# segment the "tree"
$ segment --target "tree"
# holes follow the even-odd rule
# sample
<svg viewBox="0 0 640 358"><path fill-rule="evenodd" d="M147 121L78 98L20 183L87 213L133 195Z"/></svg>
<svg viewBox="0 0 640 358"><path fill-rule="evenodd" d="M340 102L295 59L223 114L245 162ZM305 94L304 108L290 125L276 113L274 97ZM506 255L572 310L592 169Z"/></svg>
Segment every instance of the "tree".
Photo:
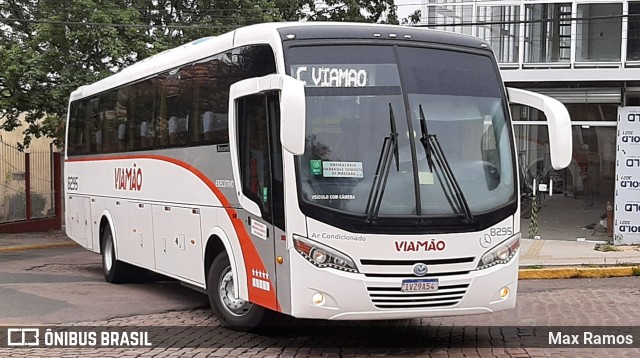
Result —
<svg viewBox="0 0 640 358"><path fill-rule="evenodd" d="M278 5L282 12L283 18L289 20L294 20L305 19L309 21L339 21L364 22L377 23L381 22L393 24L398 24L398 19L396 14L397 8L393 0L327 0L320 2L313 0L303 0L299 1L287 0L278 0ZM293 5L297 3L297 7Z"/></svg>
<svg viewBox="0 0 640 358"><path fill-rule="evenodd" d="M421 10L417 9L406 18L402 20L403 24L408 24L415 25L420 23L421 19Z"/></svg>
<svg viewBox="0 0 640 358"><path fill-rule="evenodd" d="M0 5L0 130L11 131L19 125L18 116L25 112L27 125L22 146L28 146L32 137L49 136L60 145L64 136L64 125L70 93L80 86L106 77L139 60L197 38L221 34L237 27L256 23L300 19L334 21L380 22L397 23L395 0L349 0L345 2L330 0L320 6L313 0L78 0L71 1L48 0L4 0Z"/></svg>
<svg viewBox="0 0 640 358"><path fill-rule="evenodd" d="M19 125L18 114L25 112L27 125L21 145L28 146L32 137L48 136L54 138L62 138L63 125L70 93L80 85L96 81L149 54L146 36L137 28L116 25L141 23L140 15L125 2L113 1L76 0L62 3L56 0L7 0L0 8L1 25L0 42L0 129L11 131ZM93 26L97 24L115 24L112 26Z"/></svg>

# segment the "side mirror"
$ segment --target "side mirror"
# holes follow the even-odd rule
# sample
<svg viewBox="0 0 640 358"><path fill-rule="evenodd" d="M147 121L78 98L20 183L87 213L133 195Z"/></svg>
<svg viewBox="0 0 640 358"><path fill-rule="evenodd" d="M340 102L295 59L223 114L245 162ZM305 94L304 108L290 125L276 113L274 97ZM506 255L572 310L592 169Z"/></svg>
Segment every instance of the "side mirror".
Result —
<svg viewBox="0 0 640 358"><path fill-rule="evenodd" d="M304 82L300 81L288 76L283 76L280 101L281 142L285 150L295 155L300 155L304 153L305 145L305 125L306 121L305 117L306 106L305 97Z"/></svg>
<svg viewBox="0 0 640 358"><path fill-rule="evenodd" d="M571 121L570 116L564 104L553 98L537 93L520 89L512 88L507 88L510 103L516 104L520 104L535 108L543 112L546 116L550 143L550 156L552 167L557 170L565 168L570 164L572 157L572 144Z"/></svg>

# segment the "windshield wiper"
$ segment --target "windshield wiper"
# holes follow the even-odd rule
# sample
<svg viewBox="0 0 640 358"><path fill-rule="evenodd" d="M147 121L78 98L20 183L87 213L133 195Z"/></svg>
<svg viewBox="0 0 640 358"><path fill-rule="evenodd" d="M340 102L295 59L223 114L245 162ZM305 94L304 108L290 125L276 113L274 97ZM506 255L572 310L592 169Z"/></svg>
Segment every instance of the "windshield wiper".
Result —
<svg viewBox="0 0 640 358"><path fill-rule="evenodd" d="M431 153L431 147L429 144L429 134L426 119L423 112L422 106L420 103L419 108L420 120L421 136L420 141L424 148L427 159L429 169L433 174L433 169L434 165Z"/></svg>
<svg viewBox="0 0 640 358"><path fill-rule="evenodd" d="M393 109L391 103L389 103L390 136L384 138L379 159L365 210L367 214L366 222L370 223L376 221L381 204L383 195L391 165L392 155L396 163L396 170L399 171L399 161L398 136Z"/></svg>
<svg viewBox="0 0 640 358"><path fill-rule="evenodd" d="M465 216L465 222L469 223L473 221L473 217L467 201L461 188L454 175L449 163L435 134L429 134L426 120L421 103L419 107L421 135L420 141L424 147L429 167L432 173L435 166L432 157L435 157L435 162L441 169L445 180L441 177L439 172L436 171L436 174L449 203L455 209L448 192L452 192L456 200L459 213ZM445 184L449 190L445 190Z"/></svg>

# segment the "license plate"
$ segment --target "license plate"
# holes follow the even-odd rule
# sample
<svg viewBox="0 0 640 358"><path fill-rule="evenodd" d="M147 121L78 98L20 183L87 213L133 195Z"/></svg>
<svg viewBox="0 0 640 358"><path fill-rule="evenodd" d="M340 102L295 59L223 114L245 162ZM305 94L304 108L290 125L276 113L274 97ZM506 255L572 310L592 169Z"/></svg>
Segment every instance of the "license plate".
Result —
<svg viewBox="0 0 640 358"><path fill-rule="evenodd" d="M438 279L408 279L402 281L402 285L401 290L403 292L421 292L438 291Z"/></svg>

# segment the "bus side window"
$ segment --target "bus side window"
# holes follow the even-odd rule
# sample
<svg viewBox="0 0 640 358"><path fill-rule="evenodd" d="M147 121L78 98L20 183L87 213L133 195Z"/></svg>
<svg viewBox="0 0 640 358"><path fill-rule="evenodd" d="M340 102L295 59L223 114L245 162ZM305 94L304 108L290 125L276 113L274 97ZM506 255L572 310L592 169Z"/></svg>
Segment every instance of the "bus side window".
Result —
<svg viewBox="0 0 640 358"><path fill-rule="evenodd" d="M228 115L225 113L214 113L210 111L206 111L203 115L202 119L204 140L207 142L219 143L223 143L228 142Z"/></svg>
<svg viewBox="0 0 640 358"><path fill-rule="evenodd" d="M118 151L124 151L126 148L126 124L122 123L118 125L117 134L118 142L117 140L117 145Z"/></svg>
<svg viewBox="0 0 640 358"><path fill-rule="evenodd" d="M171 145L183 145L187 144L188 138L188 125L189 115L187 114L186 116L182 117L174 115L170 117L169 122L169 139Z"/></svg>
<svg viewBox="0 0 640 358"><path fill-rule="evenodd" d="M81 100L72 103L71 108L70 122L69 126L68 143L65 145L69 146L67 151L69 155L78 155L85 154L83 150L83 133L85 125L85 113L88 100Z"/></svg>
<svg viewBox="0 0 640 358"><path fill-rule="evenodd" d="M188 124L191 144L220 144L229 142L228 137L227 113L228 109L228 95L229 87L232 83L230 75L232 68L226 58L227 54L220 54L209 58L202 62L193 65L191 70L193 79L190 87L192 91L191 117Z"/></svg>

